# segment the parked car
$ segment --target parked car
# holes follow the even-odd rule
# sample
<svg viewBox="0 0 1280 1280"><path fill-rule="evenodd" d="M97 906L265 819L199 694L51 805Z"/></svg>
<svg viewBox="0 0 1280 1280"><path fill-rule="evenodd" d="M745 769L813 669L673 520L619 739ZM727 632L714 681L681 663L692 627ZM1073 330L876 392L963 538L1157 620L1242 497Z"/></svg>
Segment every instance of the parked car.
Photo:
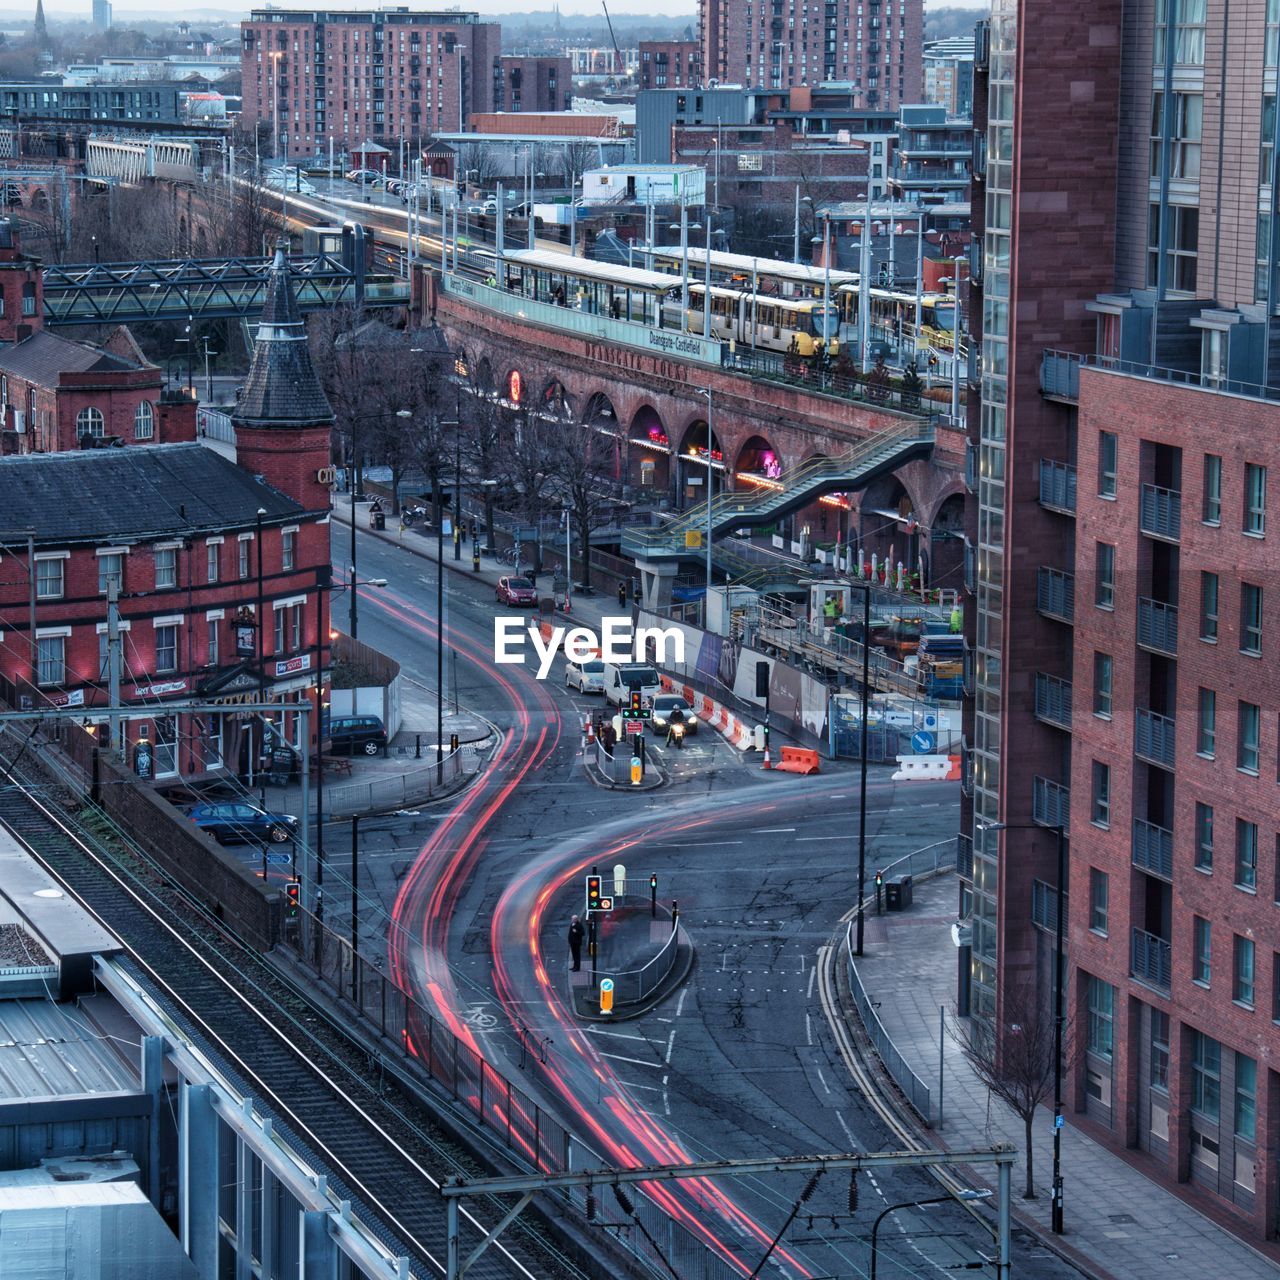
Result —
<svg viewBox="0 0 1280 1280"><path fill-rule="evenodd" d="M249 803L237 801L199 804L188 810L188 816L200 828L207 831L220 843L282 843L294 838L298 829L298 820L295 816L269 812Z"/></svg>
<svg viewBox="0 0 1280 1280"><path fill-rule="evenodd" d="M370 715L335 717L330 719L325 736L329 739L331 751L335 753L360 752L369 756L375 756L386 747L388 740L386 729L380 718Z"/></svg>
<svg viewBox="0 0 1280 1280"><path fill-rule="evenodd" d="M362 182L368 183L377 180L381 178L381 174L377 171L366 169L353 169L345 175L348 181L358 184Z"/></svg>
<svg viewBox="0 0 1280 1280"><path fill-rule="evenodd" d="M496 588L496 598L498 603L517 607L537 605L537 593L531 581L524 577L509 576L500 578Z"/></svg>
<svg viewBox="0 0 1280 1280"><path fill-rule="evenodd" d="M579 662L571 660L567 663L565 685L566 689L576 689L582 693L603 693L605 665L599 658Z"/></svg>
<svg viewBox="0 0 1280 1280"><path fill-rule="evenodd" d="M699 722L688 703L680 695L668 694L659 694L653 700L651 723L655 731L666 731L672 714L676 710L682 712L685 734L693 734L697 732Z"/></svg>

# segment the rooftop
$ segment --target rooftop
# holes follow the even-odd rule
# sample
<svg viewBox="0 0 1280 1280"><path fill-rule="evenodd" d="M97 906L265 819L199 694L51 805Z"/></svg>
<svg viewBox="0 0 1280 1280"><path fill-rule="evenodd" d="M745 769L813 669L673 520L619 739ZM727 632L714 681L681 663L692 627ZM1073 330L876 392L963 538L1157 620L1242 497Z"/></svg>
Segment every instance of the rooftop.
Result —
<svg viewBox="0 0 1280 1280"><path fill-rule="evenodd" d="M76 1004L39 1000L0 1001L0 1098L10 1101L134 1092L140 1087L137 1078L121 1058L108 1045Z"/></svg>
<svg viewBox="0 0 1280 1280"><path fill-rule="evenodd" d="M137 371L147 366L108 352L97 346L65 338L46 330L38 330L13 346L0 350L0 371L43 386L57 385L60 375L70 373L117 373Z"/></svg>

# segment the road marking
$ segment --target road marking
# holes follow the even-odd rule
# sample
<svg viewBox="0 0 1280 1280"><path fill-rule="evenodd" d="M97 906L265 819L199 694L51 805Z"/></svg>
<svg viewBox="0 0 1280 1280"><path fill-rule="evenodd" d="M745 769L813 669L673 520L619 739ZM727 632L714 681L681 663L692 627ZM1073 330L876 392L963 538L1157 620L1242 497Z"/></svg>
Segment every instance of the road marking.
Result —
<svg viewBox="0 0 1280 1280"><path fill-rule="evenodd" d="M838 1121L845 1134L849 1144L849 1149L851 1152L859 1150L856 1141L851 1131L840 1110L836 1108L835 1113Z"/></svg>
<svg viewBox="0 0 1280 1280"><path fill-rule="evenodd" d="M688 988L687 986L682 989L677 1005L676 1012L677 1018L682 1012L684 1003L688 993Z"/></svg>
<svg viewBox="0 0 1280 1280"><path fill-rule="evenodd" d="M587 1028L589 1034L610 1036L623 1039L648 1043L647 1037L637 1035L633 1035L606 1030L592 1026Z"/></svg>
<svg viewBox="0 0 1280 1280"><path fill-rule="evenodd" d="M794 833L797 829L792 827L784 828L760 829L756 834Z"/></svg>
<svg viewBox="0 0 1280 1280"><path fill-rule="evenodd" d="M817 1067L816 1070L823 1087L827 1094L831 1094L832 1090L825 1080L825 1077L820 1067Z"/></svg>
<svg viewBox="0 0 1280 1280"><path fill-rule="evenodd" d="M680 849L694 847L716 847L739 846L745 842L737 839L729 841L685 841L665 843L655 843L647 846L653 848L675 848Z"/></svg>
<svg viewBox="0 0 1280 1280"><path fill-rule="evenodd" d="M663 1086L654 1086L619 1080L619 1082L624 1088L663 1093Z"/></svg>
<svg viewBox="0 0 1280 1280"><path fill-rule="evenodd" d="M806 998L812 1000L814 983L817 972L816 964L810 971Z"/></svg>
<svg viewBox="0 0 1280 1280"><path fill-rule="evenodd" d="M806 1043L811 1046L813 1044L811 1020L811 1015L807 1012L805 1013L806 1033Z"/></svg>
<svg viewBox="0 0 1280 1280"><path fill-rule="evenodd" d="M840 835L801 837L797 837L797 843L802 842L827 842L851 839L848 835L842 834Z"/></svg>
<svg viewBox="0 0 1280 1280"><path fill-rule="evenodd" d="M609 1053L602 1050L596 1050L601 1057L622 1061L655 1069L662 1069L664 1064L661 1062L637 1059L616 1054Z"/></svg>
<svg viewBox="0 0 1280 1280"><path fill-rule="evenodd" d="M671 1059L676 1031L673 1028L669 1035L665 1056L665 1063L669 1065Z"/></svg>

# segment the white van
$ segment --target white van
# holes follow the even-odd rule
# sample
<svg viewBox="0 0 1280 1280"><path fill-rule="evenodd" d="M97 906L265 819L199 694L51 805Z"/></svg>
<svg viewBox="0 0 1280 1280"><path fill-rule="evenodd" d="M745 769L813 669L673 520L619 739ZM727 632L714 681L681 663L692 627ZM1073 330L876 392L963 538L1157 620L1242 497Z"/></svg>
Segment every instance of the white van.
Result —
<svg viewBox="0 0 1280 1280"><path fill-rule="evenodd" d="M632 691L638 689L647 706L662 691L658 671L649 663L626 663L622 664L606 664L604 671L604 689L606 701L612 705L620 707L629 704Z"/></svg>

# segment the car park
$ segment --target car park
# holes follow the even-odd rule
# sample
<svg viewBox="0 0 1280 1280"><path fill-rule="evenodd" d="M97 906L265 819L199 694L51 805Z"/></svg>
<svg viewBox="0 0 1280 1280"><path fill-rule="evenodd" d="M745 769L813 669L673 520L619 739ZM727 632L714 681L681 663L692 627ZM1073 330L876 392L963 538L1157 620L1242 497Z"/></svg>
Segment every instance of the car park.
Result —
<svg viewBox="0 0 1280 1280"><path fill-rule="evenodd" d="M604 679L605 665L598 657L582 661L569 660L566 667L565 688L574 689L584 694L604 692Z"/></svg>
<svg viewBox="0 0 1280 1280"><path fill-rule="evenodd" d="M298 829L298 820L295 816L268 812L247 801L200 803L188 810L187 815L194 823L220 843L282 843L294 838Z"/></svg>
<svg viewBox="0 0 1280 1280"><path fill-rule="evenodd" d="M496 589L496 598L498 603L518 607L536 607L538 598L536 590L532 582L527 578L515 576L507 576L499 579Z"/></svg>
<svg viewBox="0 0 1280 1280"><path fill-rule="evenodd" d="M387 747L388 737L383 721L376 716L368 715L332 717L329 721L324 736L329 740L329 750L334 753L360 753L370 756L376 755Z"/></svg>

